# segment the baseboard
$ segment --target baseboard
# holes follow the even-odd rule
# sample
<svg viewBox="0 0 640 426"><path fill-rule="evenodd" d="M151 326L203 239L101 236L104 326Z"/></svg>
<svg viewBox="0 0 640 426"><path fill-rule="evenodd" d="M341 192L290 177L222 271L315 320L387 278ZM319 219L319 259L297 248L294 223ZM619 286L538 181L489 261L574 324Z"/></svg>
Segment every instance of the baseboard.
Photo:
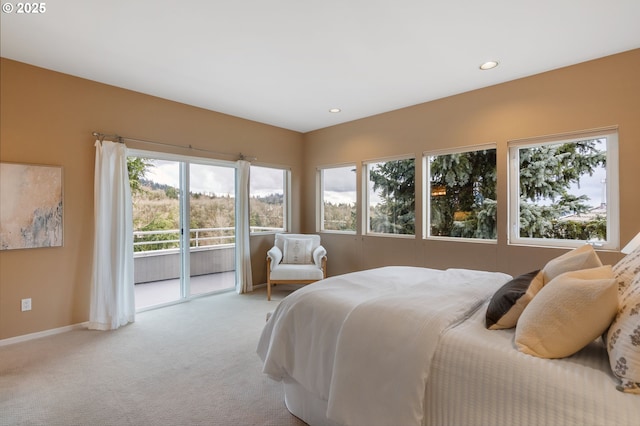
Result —
<svg viewBox="0 0 640 426"><path fill-rule="evenodd" d="M52 335L64 333L70 331L79 329L86 328L89 322L84 322L78 324L42 331L0 340L0 347L35 339ZM266 283L253 285L253 289L266 288ZM138 313L148 310L146 309L136 312Z"/></svg>
<svg viewBox="0 0 640 426"><path fill-rule="evenodd" d="M0 340L0 347L27 341L44 337L52 335L59 334L79 329L86 328L89 322L84 322L82 323L76 324L38 332L28 334L9 338Z"/></svg>

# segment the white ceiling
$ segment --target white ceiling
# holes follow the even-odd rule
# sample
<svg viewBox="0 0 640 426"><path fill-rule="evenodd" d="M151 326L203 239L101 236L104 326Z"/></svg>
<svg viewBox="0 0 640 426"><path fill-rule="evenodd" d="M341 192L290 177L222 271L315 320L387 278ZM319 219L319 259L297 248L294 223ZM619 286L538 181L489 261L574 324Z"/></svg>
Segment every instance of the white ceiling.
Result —
<svg viewBox="0 0 640 426"><path fill-rule="evenodd" d="M454 1L412 0L198 0L178 1L153 0L61 0L45 2L46 11L40 15L1 12L1 56L11 59L132 90L284 128L305 132L341 123L640 47L640 0L458 0ZM499 68L480 72L478 66L490 58L500 62ZM327 111L336 106L343 111L334 115Z"/></svg>

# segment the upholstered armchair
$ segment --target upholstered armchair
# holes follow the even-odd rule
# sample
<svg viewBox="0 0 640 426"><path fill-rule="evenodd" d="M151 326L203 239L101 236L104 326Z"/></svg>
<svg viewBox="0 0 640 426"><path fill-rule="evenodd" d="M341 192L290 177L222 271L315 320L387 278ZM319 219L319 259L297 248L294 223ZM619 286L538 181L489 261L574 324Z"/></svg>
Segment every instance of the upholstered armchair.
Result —
<svg viewBox="0 0 640 426"><path fill-rule="evenodd" d="M292 234L276 233L274 245L267 253L267 299L271 299L271 286L278 284L309 284L326 278L326 250L321 244L320 236L312 234Z"/></svg>

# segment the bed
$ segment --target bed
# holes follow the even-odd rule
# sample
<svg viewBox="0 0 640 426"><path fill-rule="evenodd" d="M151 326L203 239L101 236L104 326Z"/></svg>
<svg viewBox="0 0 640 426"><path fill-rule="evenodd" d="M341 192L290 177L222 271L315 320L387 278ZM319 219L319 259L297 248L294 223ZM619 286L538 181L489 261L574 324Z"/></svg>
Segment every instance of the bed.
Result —
<svg viewBox="0 0 640 426"><path fill-rule="evenodd" d="M390 266L331 277L290 294L277 307L264 327L256 350L263 361L263 372L284 384L286 406L290 412L311 425L604 425L637 425L640 421L640 396L618 391L602 339L595 339L574 355L560 359L543 359L516 350L514 329L488 330L486 326L486 308L498 290L511 282L512 277L503 273L457 269L440 270L405 266Z"/></svg>

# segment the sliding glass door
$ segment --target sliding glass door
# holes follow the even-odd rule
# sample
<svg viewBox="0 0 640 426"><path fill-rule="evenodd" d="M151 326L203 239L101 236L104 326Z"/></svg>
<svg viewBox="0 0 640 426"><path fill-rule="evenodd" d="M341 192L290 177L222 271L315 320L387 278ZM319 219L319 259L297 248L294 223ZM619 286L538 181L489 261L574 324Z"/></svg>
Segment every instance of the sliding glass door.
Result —
<svg viewBox="0 0 640 426"><path fill-rule="evenodd" d="M188 299L194 296L232 289L235 284L235 168L233 163L226 164L154 153L133 151L135 155L128 159L134 217L134 263L136 306L138 310Z"/></svg>
<svg viewBox="0 0 640 426"><path fill-rule="evenodd" d="M140 309L181 300L181 254L182 244L180 231L181 227L180 162L142 157L128 157L128 164L132 193L134 241L134 274L136 309Z"/></svg>
<svg viewBox="0 0 640 426"><path fill-rule="evenodd" d="M233 288L235 284L235 168L205 164L199 164L189 163L189 231L190 235L189 248L189 295L194 296Z"/></svg>

